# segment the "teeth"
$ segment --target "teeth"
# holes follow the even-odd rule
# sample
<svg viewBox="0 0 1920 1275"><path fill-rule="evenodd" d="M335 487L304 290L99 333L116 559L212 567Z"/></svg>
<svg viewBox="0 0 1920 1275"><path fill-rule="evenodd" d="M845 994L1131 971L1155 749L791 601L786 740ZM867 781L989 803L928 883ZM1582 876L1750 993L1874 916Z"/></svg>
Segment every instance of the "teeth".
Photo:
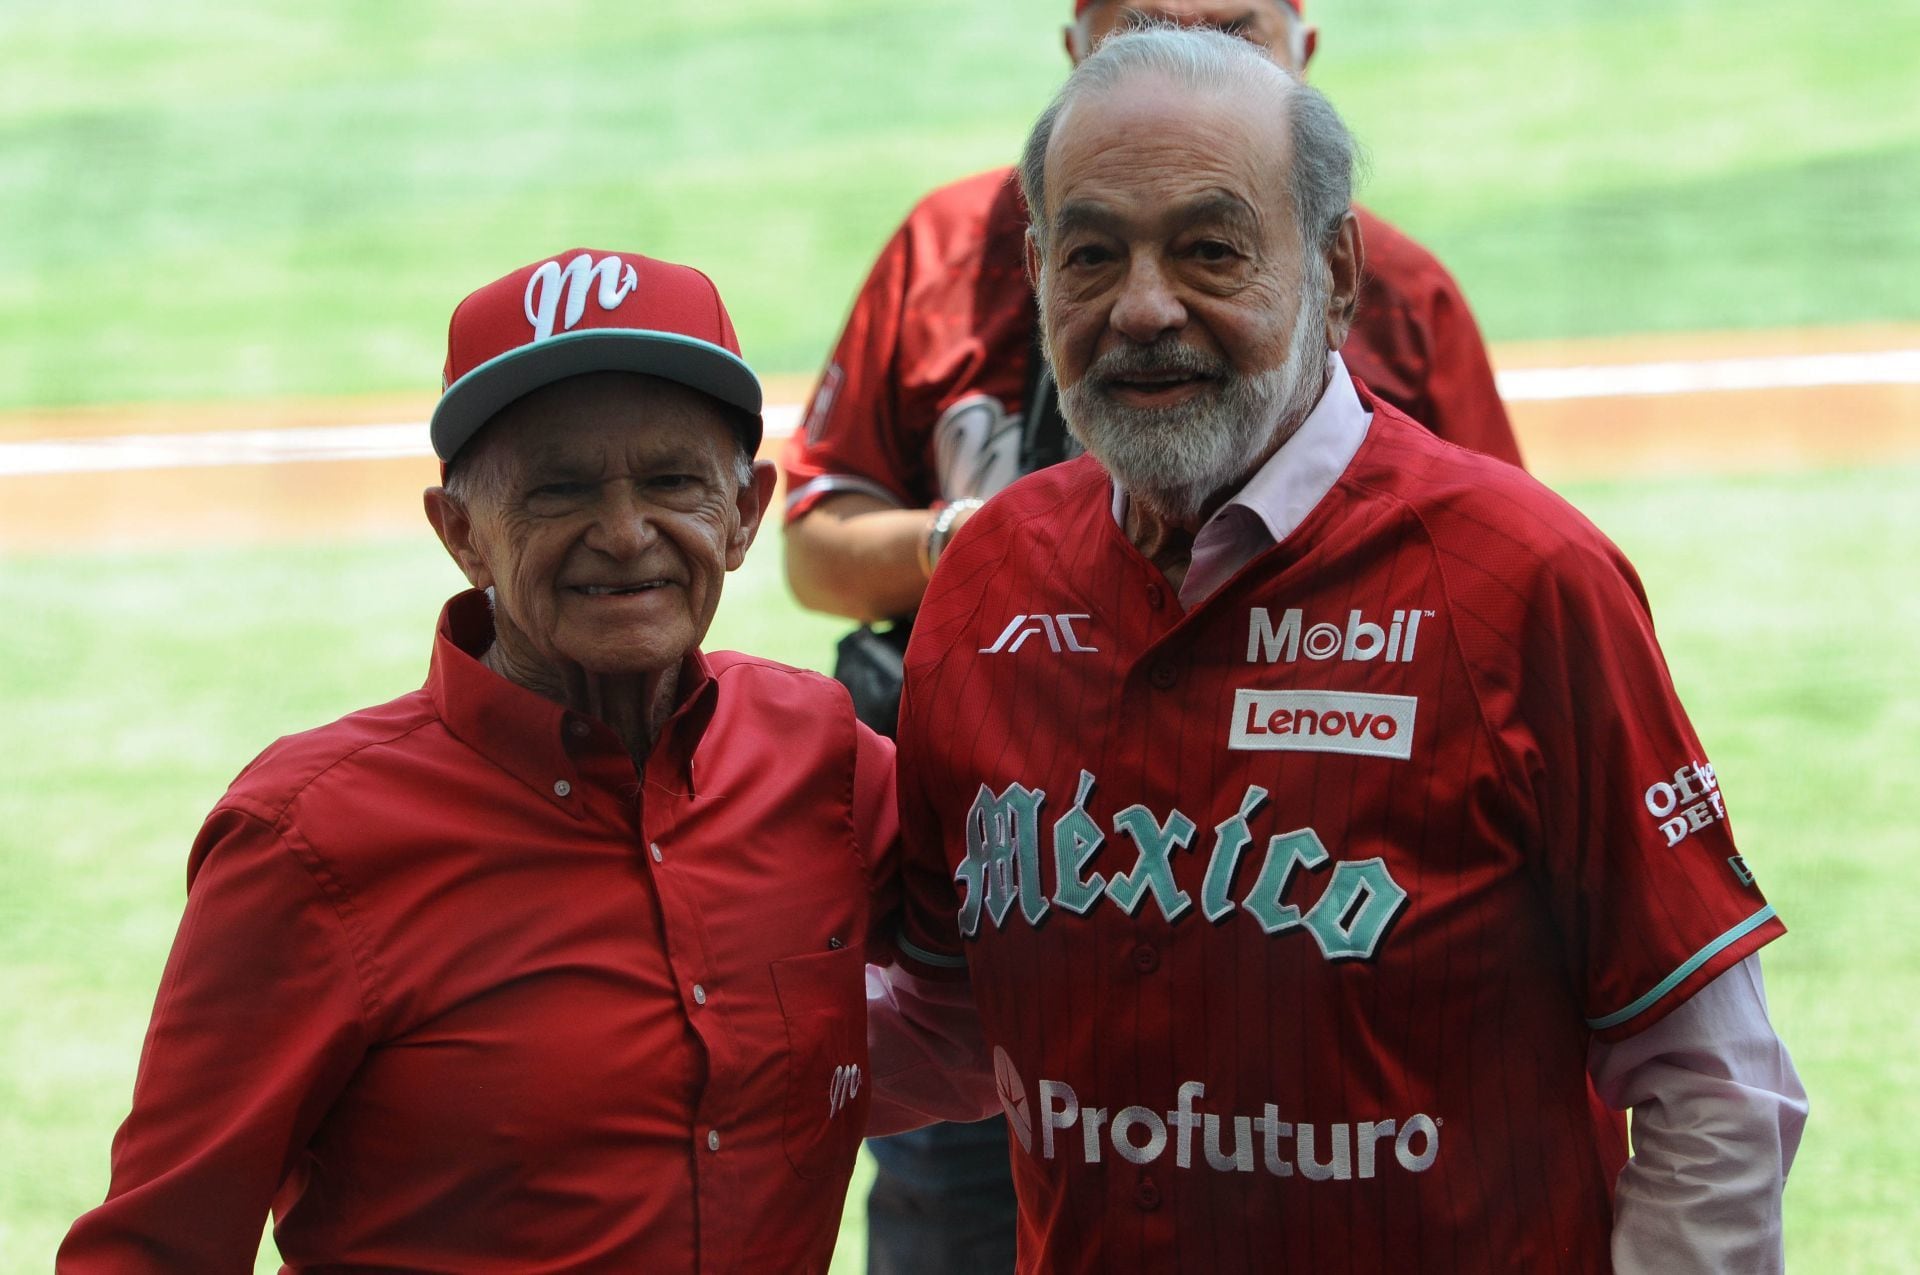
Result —
<svg viewBox="0 0 1920 1275"><path fill-rule="evenodd" d="M579 586L579 590L589 596L628 595L659 587L666 582L659 580L651 580L636 585L626 586L613 586L593 585Z"/></svg>

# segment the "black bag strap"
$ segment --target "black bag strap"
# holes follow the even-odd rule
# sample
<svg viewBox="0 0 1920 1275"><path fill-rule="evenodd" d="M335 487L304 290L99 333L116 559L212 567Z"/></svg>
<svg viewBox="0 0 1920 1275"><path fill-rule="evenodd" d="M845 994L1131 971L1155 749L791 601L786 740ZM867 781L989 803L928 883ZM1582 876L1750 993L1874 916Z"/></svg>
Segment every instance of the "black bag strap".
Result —
<svg viewBox="0 0 1920 1275"><path fill-rule="evenodd" d="M1057 388L1043 350L1037 309L1031 300L1028 305L1033 334L1029 343L1028 368L1023 406L1024 413L1021 458L1021 473L1031 473L1066 459L1070 454L1071 441L1059 409Z"/></svg>

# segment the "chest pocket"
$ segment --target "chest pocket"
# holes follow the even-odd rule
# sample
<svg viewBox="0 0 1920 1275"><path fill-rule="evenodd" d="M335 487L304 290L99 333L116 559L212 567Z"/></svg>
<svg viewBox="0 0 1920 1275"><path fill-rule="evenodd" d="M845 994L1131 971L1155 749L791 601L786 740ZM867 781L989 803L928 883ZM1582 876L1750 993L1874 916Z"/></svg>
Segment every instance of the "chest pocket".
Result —
<svg viewBox="0 0 1920 1275"><path fill-rule="evenodd" d="M862 1136L870 1100L865 1023L864 950L856 946L775 961L771 967L786 1034L787 1055L783 1137L786 1154L795 1171L805 1179L849 1172Z"/></svg>

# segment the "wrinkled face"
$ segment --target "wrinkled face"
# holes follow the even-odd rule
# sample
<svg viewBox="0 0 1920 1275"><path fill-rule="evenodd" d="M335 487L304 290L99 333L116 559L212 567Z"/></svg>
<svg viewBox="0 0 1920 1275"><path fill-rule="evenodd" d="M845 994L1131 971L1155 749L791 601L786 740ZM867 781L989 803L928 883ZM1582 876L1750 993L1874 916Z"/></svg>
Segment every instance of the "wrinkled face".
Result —
<svg viewBox="0 0 1920 1275"><path fill-rule="evenodd" d="M1159 79L1142 77L1070 104L1057 126L1046 160L1046 234L1033 243L1044 333L1070 427L1128 490L1148 500L1164 516L1186 518L1208 495L1244 476L1270 454L1277 427L1297 425L1323 389L1329 336L1324 272L1308 269L1286 184L1289 144L1283 119L1228 96L1196 95Z"/></svg>
<svg viewBox="0 0 1920 1275"><path fill-rule="evenodd" d="M1083 16L1084 52L1090 53L1106 35L1150 22L1167 22L1187 26L1204 26L1226 32L1266 49L1277 62L1296 73L1304 69L1304 52L1296 32L1298 18L1282 0L1097 0Z"/></svg>
<svg viewBox="0 0 1920 1275"><path fill-rule="evenodd" d="M704 636L719 603L724 574L740 566L758 524L761 504L753 486L742 490L737 469L738 444L718 403L675 383L628 373L596 373L563 380L520 399L497 415L474 445L485 450L462 462L474 465L468 510L471 532L467 554L448 542L475 587L493 587L497 636L511 665L560 678L655 673L674 667Z"/></svg>

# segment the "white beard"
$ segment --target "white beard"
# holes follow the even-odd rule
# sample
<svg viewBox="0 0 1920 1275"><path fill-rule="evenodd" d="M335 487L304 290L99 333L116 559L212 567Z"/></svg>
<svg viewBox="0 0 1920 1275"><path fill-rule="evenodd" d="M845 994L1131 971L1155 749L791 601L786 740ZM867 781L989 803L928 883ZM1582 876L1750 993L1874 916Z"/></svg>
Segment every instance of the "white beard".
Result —
<svg viewBox="0 0 1920 1275"><path fill-rule="evenodd" d="M1192 349L1170 335L1147 345L1116 348L1097 360L1073 387L1060 390L1060 410L1070 432L1103 465L1124 491L1162 521L1191 524L1217 494L1239 487L1270 454L1276 438L1283 443L1308 416L1323 390L1326 373L1324 330L1315 319L1326 310L1327 284L1310 280L1303 292L1285 359L1280 367L1250 375L1238 373L1222 358ZM1163 372L1181 372L1213 378L1213 385L1187 401L1165 407L1137 407L1114 401L1108 387L1114 379Z"/></svg>

